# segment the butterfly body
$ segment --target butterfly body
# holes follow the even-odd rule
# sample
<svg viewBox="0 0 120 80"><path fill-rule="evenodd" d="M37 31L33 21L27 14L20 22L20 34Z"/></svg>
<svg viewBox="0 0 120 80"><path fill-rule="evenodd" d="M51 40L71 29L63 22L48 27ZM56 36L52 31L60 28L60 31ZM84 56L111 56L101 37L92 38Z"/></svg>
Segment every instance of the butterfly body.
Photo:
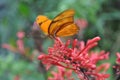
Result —
<svg viewBox="0 0 120 80"><path fill-rule="evenodd" d="M43 16L41 15L36 18L36 22L39 26L40 28L43 32L51 37L56 38L54 37L59 37L70 36L76 34L79 30L78 26L74 23L74 17L73 19L74 15L74 10L67 10L61 13L52 20L49 19L45 16Z"/></svg>

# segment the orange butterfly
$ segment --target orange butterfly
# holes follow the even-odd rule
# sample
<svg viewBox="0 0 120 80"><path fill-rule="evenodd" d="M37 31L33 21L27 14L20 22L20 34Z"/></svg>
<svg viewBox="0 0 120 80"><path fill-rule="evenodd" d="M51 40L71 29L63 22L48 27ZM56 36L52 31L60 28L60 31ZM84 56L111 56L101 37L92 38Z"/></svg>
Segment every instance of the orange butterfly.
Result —
<svg viewBox="0 0 120 80"><path fill-rule="evenodd" d="M74 23L74 15L75 11L71 9L70 10L66 10L61 13L58 15L52 20L49 19L45 16L40 15L36 18L36 22L39 26L42 31L46 34L53 38L58 37L70 36L75 34L79 31L79 27Z"/></svg>

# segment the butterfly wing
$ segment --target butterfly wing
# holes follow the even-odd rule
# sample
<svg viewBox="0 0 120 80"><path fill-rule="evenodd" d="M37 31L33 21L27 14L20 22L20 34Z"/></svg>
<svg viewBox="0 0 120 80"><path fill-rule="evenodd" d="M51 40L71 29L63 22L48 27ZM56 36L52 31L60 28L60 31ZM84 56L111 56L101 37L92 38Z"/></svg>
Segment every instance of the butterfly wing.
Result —
<svg viewBox="0 0 120 80"><path fill-rule="evenodd" d="M70 24L66 24L64 28L60 29L56 34L56 36L62 37L67 36L71 36L75 34L79 31L79 28L75 25L77 24L71 23Z"/></svg>
<svg viewBox="0 0 120 80"><path fill-rule="evenodd" d="M48 34L54 36L67 36L74 35L76 32L77 34L78 28L74 23L74 17L73 19L74 15L74 12L75 14L74 10L67 10L61 13L53 19L53 20L50 25L48 29ZM70 30L74 30L74 32L72 31ZM67 31L67 35L66 33Z"/></svg>
<svg viewBox="0 0 120 80"><path fill-rule="evenodd" d="M53 21L62 20L60 19L66 18L72 16L73 18L75 11L72 9L68 9L70 10L66 10L56 16Z"/></svg>

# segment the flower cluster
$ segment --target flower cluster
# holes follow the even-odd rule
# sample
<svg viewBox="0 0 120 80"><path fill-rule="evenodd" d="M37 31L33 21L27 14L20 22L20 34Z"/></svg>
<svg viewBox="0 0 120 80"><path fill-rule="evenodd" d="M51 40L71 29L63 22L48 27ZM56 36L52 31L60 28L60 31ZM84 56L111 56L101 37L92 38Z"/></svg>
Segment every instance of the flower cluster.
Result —
<svg viewBox="0 0 120 80"><path fill-rule="evenodd" d="M22 54L25 54L24 42L23 39L25 35L26 34L22 31L19 31L17 34L18 40L16 41L17 47L17 48L9 44L3 44L2 47L16 53L18 52Z"/></svg>
<svg viewBox="0 0 120 80"><path fill-rule="evenodd" d="M106 63L107 64L103 64L98 67L96 66L97 62L101 60L108 59L109 53L104 51L98 52L100 53L96 52L97 53L90 51L93 47L97 46L98 42L100 39L100 37L95 37L95 38L88 40L86 44L85 43L84 41L78 41L76 38L72 43L72 47L69 46L71 46L70 43L71 43L69 39L66 43L63 43L58 37L55 41L55 42L54 46L48 49L48 54L43 54L38 57L38 59L42 61L42 62L44 62L42 63L47 65L47 69L48 68L52 65L60 66L66 68L70 69L74 71L78 74L78 77L82 80L87 80L91 79L100 80L104 80L110 76L107 74L105 74L106 70L109 68L110 64ZM102 73L101 71L104 69L104 70Z"/></svg>
<svg viewBox="0 0 120 80"><path fill-rule="evenodd" d="M22 55L26 60L32 61L34 56L34 54L29 54L30 52L30 50L27 46L26 48L24 42L25 32L21 31L18 31L20 32L16 32L18 33L16 34L18 38L18 40L16 42L16 46L14 46L10 44L2 44L2 48L4 48L8 50L13 52L14 53L18 53Z"/></svg>

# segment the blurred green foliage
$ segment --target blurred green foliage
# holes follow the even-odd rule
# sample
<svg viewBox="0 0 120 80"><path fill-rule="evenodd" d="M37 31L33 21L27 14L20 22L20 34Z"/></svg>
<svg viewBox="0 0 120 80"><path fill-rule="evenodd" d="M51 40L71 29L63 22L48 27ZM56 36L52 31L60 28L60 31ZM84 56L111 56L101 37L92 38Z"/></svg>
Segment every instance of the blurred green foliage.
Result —
<svg viewBox="0 0 120 80"><path fill-rule="evenodd" d="M4 43L13 44L11 45L16 45L16 39L17 41L16 33L21 30L25 31L26 33L30 33L32 26L36 17L36 16L40 14L45 15L51 18L56 17L53 15L56 15L66 9L70 9L71 8L75 10L76 12L75 16L76 20L77 18L81 19L83 18L87 20L88 22L88 26L85 30L83 34L83 40L89 40L87 39L92 38L95 36L99 36L103 39L100 42L99 46L99 50L103 50L102 49L110 52L111 54L111 61L110 62L114 63L115 59L115 54L118 50L120 52L120 26L120 1L118 0L1 0L0 3L0 45L2 45ZM37 65L33 63L28 62L24 60L18 59L16 61L16 58L12 52L7 51L0 46L0 79L5 80L13 80L13 77L16 75L21 75L22 79L23 80L44 80L42 74L37 71L36 67ZM47 47L51 45L52 44L51 40L47 39L44 40L46 41L41 42L43 47L43 52L47 52ZM32 39L26 37L25 41L25 45L30 47L34 48L34 43ZM31 73L29 74L26 72L23 71L30 71Z"/></svg>
<svg viewBox="0 0 120 80"><path fill-rule="evenodd" d="M19 75L20 76L20 80L27 80L25 79L29 80L40 79L44 80L45 79L42 73L41 75L37 70L37 68L36 70L37 66L36 63L29 63L24 60L15 59L17 60L14 59L15 55L11 53L8 53L10 54L6 57L2 56L0 58L0 79L3 80L14 80L15 76Z"/></svg>

